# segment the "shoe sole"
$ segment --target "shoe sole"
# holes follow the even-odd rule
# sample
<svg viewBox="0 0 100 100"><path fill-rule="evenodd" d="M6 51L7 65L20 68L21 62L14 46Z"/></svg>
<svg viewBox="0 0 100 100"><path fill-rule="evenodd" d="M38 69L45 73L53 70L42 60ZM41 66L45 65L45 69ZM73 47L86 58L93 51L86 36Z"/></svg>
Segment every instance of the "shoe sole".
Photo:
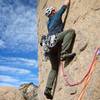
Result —
<svg viewBox="0 0 100 100"><path fill-rule="evenodd" d="M45 95L47 99L53 99L52 95L50 94L44 93L44 95Z"/></svg>
<svg viewBox="0 0 100 100"><path fill-rule="evenodd" d="M66 56L61 58L60 60L63 61L67 59L67 58L73 60L76 55L75 53L72 57L70 57Z"/></svg>

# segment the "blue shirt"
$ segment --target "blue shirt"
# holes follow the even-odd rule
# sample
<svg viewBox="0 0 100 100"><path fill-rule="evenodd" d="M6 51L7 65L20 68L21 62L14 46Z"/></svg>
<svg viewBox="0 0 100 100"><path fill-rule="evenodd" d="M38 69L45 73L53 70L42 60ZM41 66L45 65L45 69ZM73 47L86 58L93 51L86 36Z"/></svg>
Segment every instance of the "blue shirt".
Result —
<svg viewBox="0 0 100 100"><path fill-rule="evenodd" d="M48 31L48 35L52 35L57 34L63 31L63 25L64 25L62 21L62 16L65 11L67 7L68 6L63 5L59 11L57 12L52 16L50 16L47 24Z"/></svg>

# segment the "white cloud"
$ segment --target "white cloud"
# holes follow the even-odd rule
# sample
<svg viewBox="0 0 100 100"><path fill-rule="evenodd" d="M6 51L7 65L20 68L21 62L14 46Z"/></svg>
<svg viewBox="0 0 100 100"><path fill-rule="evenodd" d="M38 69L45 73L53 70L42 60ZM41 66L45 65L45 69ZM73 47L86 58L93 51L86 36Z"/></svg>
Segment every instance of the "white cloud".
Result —
<svg viewBox="0 0 100 100"><path fill-rule="evenodd" d="M15 82L19 82L19 80L14 78L10 76L2 75L0 75L0 81L3 82L7 82L11 83Z"/></svg>
<svg viewBox="0 0 100 100"><path fill-rule="evenodd" d="M17 57L4 57L0 56L0 73L4 74L1 78L0 76L0 81L5 82L5 84L7 84L12 81L12 85L13 83L15 86L19 86L21 83L28 82L26 83L32 82L38 84L38 77L37 72L34 72L35 68L34 70L35 67L37 70L38 65L37 60L33 59L29 59ZM8 75L10 76L5 76L5 74ZM11 77L12 75L13 77L13 78ZM17 76L17 81L16 79ZM13 80L14 79L16 80Z"/></svg>
<svg viewBox="0 0 100 100"><path fill-rule="evenodd" d="M0 86L12 86L15 87L15 85L14 84L11 84L6 82L2 82L0 83ZM17 87L17 86L16 87Z"/></svg>
<svg viewBox="0 0 100 100"><path fill-rule="evenodd" d="M4 41L5 39L5 43L6 47L12 50L16 50L17 52L17 50L26 51L32 51L37 50L37 42L38 42L37 38L38 40L37 35L37 24L36 11L33 7L33 9L27 8L26 7L22 5L22 6L16 8L15 10L11 7L10 6L5 8L2 12L3 12L1 16L2 17L2 21L3 23L1 24L4 24L5 18L6 20L5 25L7 26L6 29L2 30L3 31L2 38ZM7 10L9 11L7 14ZM1 26L4 27L4 25Z"/></svg>
<svg viewBox="0 0 100 100"><path fill-rule="evenodd" d="M20 74L24 75L27 74L31 74L31 71L26 69L16 68L5 66L0 66L0 70L1 72L10 73L8 72L13 73L17 75L19 74L22 75Z"/></svg>
<svg viewBox="0 0 100 100"><path fill-rule="evenodd" d="M7 63L11 64L9 63L13 64L13 63L17 65L18 65L18 64L27 66L32 67L38 67L38 61L35 59L30 59L18 57L2 57L1 55L0 60L1 63L5 62L3 63Z"/></svg>
<svg viewBox="0 0 100 100"><path fill-rule="evenodd" d="M28 81L21 81L20 84L28 83L32 82L37 85L39 85L39 82L38 77L34 77L32 78L28 77L30 78L26 80Z"/></svg>
<svg viewBox="0 0 100 100"><path fill-rule="evenodd" d="M33 52L33 56L34 55L34 51L38 50L37 49L37 41L38 43L37 36L37 24L36 11L33 6L33 8L32 8L21 5L23 4L18 3L17 4L16 7L9 5L10 6L5 6L2 9L2 6L0 6L0 26L0 49L3 48L5 48L5 53L7 48L8 52L9 51L16 53L18 52L18 55L20 51L27 52ZM27 82L31 81L38 80L37 76L34 75L38 73L34 73L30 72L33 71L33 68L37 68L38 67L38 63L37 60L33 59L29 59L18 57L1 57L0 55L0 65L5 65L0 67L1 74L3 73L4 75L0 75L0 81L2 81L2 83L0 83L1 86L1 84L10 85L16 85L20 84L20 83L25 81ZM3 0L1 2L0 0L0 5L3 5L2 4ZM8 72L11 73L15 73L13 74L8 74ZM3 6L4 5L6 4L4 2ZM16 2L19 1L17 0L16 0ZM25 78L22 77L24 76ZM15 78L17 77L18 79ZM19 54L18 56L20 56ZM14 2L15 4L15 1ZM6 56L6 53L5 54ZM10 76L11 75L13 76Z"/></svg>
<svg viewBox="0 0 100 100"><path fill-rule="evenodd" d="M6 76L2 75L2 77L0 74L0 86L9 86L18 87L22 84L27 83L34 82L34 84L39 85L38 80L38 78L33 78L32 80L22 81L21 81L9 76ZM1 79L2 79L2 80L1 81Z"/></svg>
<svg viewBox="0 0 100 100"><path fill-rule="evenodd" d="M5 48L5 42L1 40L0 41L0 48Z"/></svg>

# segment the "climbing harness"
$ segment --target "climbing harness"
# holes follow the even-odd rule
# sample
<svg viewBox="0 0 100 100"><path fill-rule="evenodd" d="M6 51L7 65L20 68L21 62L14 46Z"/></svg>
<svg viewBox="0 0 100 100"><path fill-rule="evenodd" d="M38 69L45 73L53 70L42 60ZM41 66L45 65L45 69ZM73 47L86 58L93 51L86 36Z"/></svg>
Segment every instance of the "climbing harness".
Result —
<svg viewBox="0 0 100 100"><path fill-rule="evenodd" d="M43 46L43 50L44 60L47 61L48 59L48 54L50 51L49 47L47 45L47 36L43 35L41 38L41 40L40 45Z"/></svg>
<svg viewBox="0 0 100 100"><path fill-rule="evenodd" d="M40 45L43 46L44 55L45 59L46 62L49 57L49 55L48 57L49 53L53 47L57 44L57 37L58 36L54 35L49 36L43 35L41 39Z"/></svg>
<svg viewBox="0 0 100 100"><path fill-rule="evenodd" d="M100 48L97 48L94 56L91 64L89 67L89 69L82 79L81 81L74 83L72 83L68 81L68 76L65 74L64 69L64 65L62 61L61 63L63 76L66 83L66 86L70 86L71 87L76 86L83 83L86 78L87 78L91 71L93 67L96 62L96 58L97 54L100 49Z"/></svg>
<svg viewBox="0 0 100 100"><path fill-rule="evenodd" d="M57 43L57 35L50 35L52 36L48 36L47 39L47 44L49 48L53 48Z"/></svg>

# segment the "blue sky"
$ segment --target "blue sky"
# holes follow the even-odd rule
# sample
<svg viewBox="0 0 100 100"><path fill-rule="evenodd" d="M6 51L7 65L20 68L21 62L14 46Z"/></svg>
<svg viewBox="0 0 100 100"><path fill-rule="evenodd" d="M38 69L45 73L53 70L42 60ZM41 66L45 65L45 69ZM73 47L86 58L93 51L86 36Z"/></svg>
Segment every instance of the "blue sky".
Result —
<svg viewBox="0 0 100 100"><path fill-rule="evenodd" d="M36 14L37 14L36 10L37 6L37 1L35 0L0 0L0 86L18 86L21 84L31 82L38 85L38 59L37 55L38 51L37 42L38 44L37 35L37 18Z"/></svg>

